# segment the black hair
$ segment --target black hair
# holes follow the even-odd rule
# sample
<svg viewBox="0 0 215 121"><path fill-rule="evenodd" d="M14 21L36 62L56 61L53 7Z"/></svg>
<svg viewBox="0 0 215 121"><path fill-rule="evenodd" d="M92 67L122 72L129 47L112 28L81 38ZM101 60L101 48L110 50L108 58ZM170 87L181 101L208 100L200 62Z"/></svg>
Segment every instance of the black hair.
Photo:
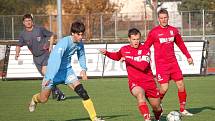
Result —
<svg viewBox="0 0 215 121"><path fill-rule="evenodd" d="M71 26L71 31L70 29L71 34L74 33L80 33L80 32L84 33L85 31L85 26L82 22L76 21L77 22L73 22Z"/></svg>
<svg viewBox="0 0 215 121"><path fill-rule="evenodd" d="M135 35L140 34L141 37L141 32L136 28L132 28L133 29L129 29L128 33L128 36L130 39L131 35Z"/></svg>
<svg viewBox="0 0 215 121"><path fill-rule="evenodd" d="M31 14L25 14L23 17L23 21L27 18L31 18L29 19L33 20L33 18Z"/></svg>

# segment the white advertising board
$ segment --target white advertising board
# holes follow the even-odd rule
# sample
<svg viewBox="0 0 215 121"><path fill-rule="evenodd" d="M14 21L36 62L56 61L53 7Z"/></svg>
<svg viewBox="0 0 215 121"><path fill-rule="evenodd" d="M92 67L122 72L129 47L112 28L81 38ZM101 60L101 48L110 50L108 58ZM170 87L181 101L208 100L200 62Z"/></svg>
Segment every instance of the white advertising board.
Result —
<svg viewBox="0 0 215 121"><path fill-rule="evenodd" d="M106 48L106 44L86 44L85 47L86 56L87 60L87 65L88 69L87 74L89 76L126 76L127 74L125 64L115 61L112 60L99 53L98 49L101 48ZM19 61L15 60L15 46L11 46L8 65L6 78L30 78L41 77L40 73L37 70L33 62L33 58L31 53L26 46L22 47L20 54ZM175 44L175 52L178 62L183 74L200 74L201 70L202 53L203 49L204 42L184 42L187 47L194 61L194 66L189 65L186 58L179 49ZM78 76L81 70L78 61L77 57L76 55L72 57L72 65L75 72ZM113 52L118 50L123 46L127 44L107 44L107 50L111 52ZM154 50L152 46L151 50L152 56L151 54L152 61L152 65L151 63L153 73L155 74L156 70L155 71L154 56Z"/></svg>

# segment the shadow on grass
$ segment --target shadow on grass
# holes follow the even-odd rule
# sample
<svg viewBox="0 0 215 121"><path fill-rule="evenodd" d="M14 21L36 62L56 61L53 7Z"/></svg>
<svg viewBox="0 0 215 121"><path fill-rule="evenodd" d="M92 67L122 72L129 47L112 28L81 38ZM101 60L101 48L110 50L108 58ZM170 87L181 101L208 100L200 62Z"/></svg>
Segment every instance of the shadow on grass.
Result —
<svg viewBox="0 0 215 121"><path fill-rule="evenodd" d="M168 121L166 119L167 115L166 114L162 114L162 115L159 121ZM151 121L154 121L155 120L155 118L154 116L151 116L152 120L153 118L154 120Z"/></svg>
<svg viewBox="0 0 215 121"><path fill-rule="evenodd" d="M190 108L187 110L194 114L197 114L203 111L204 110L211 110L215 111L215 108L213 107L206 106L204 107L194 108Z"/></svg>
<svg viewBox="0 0 215 121"><path fill-rule="evenodd" d="M109 116L102 116L103 119L106 120L115 118L120 117L127 116L129 115L113 115ZM77 119L65 120L66 121L90 121L90 119L88 118L81 118ZM51 121L51 120L50 119L50 121Z"/></svg>
<svg viewBox="0 0 215 121"><path fill-rule="evenodd" d="M78 96L66 96L66 99L64 100L73 99L80 99L80 97Z"/></svg>
<svg viewBox="0 0 215 121"><path fill-rule="evenodd" d="M59 100L55 99L57 98L50 97L50 99L56 100L59 101L63 101L73 99L80 99L80 97L78 96L66 96L66 98L62 100L63 99Z"/></svg>

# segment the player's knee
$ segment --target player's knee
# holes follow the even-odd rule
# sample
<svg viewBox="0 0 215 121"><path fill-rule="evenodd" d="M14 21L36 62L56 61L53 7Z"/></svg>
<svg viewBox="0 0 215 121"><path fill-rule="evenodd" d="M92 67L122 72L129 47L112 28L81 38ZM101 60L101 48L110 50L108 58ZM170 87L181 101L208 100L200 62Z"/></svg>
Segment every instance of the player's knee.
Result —
<svg viewBox="0 0 215 121"><path fill-rule="evenodd" d="M79 85L75 87L74 91L84 100L88 100L89 98L89 97L86 90L84 89L82 84L79 84Z"/></svg>
<svg viewBox="0 0 215 121"><path fill-rule="evenodd" d="M169 84L167 83L163 83L165 84L161 84L160 87L160 93L165 94L168 90Z"/></svg>
<svg viewBox="0 0 215 121"><path fill-rule="evenodd" d="M136 95L136 98L138 102L145 102L146 100L145 96L141 94L137 94L139 95Z"/></svg>
<svg viewBox="0 0 215 121"><path fill-rule="evenodd" d="M154 103L155 104L151 104L151 106L154 112L155 110L156 112L161 110L161 108L160 104Z"/></svg>
<svg viewBox="0 0 215 121"><path fill-rule="evenodd" d="M185 88L184 83L177 83L177 88L178 86L179 91L184 91Z"/></svg>
<svg viewBox="0 0 215 121"><path fill-rule="evenodd" d="M48 97L44 96L41 96L40 101L42 103L46 103L48 101Z"/></svg>
<svg viewBox="0 0 215 121"><path fill-rule="evenodd" d="M159 98L153 98L153 101L150 97L149 100L150 104L153 109L153 110L157 110L160 106L160 103Z"/></svg>
<svg viewBox="0 0 215 121"><path fill-rule="evenodd" d="M160 94L164 94L165 95L168 90L168 88L161 88L160 90Z"/></svg>

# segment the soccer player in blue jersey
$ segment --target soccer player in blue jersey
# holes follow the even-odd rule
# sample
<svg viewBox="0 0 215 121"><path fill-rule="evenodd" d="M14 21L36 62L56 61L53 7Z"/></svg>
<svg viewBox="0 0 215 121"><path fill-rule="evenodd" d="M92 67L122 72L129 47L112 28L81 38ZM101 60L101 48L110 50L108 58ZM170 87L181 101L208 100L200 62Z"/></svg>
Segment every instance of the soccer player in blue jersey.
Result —
<svg viewBox="0 0 215 121"><path fill-rule="evenodd" d="M23 21L24 29L20 34L18 43L16 47L16 51L15 60L19 60L18 59L20 55L20 51L22 46L26 45L31 52L33 56L33 60L36 67L41 75L44 76L46 69L47 64L50 52L52 49L53 44L54 40L54 34L43 27L34 25L33 20L33 18L31 14L25 14L23 17ZM55 85L52 89L53 95L53 97L57 97L57 100L64 100L65 98L65 96L62 91L60 91Z"/></svg>
<svg viewBox="0 0 215 121"><path fill-rule="evenodd" d="M73 70L71 64L71 58L77 51L77 54L80 66L83 69L80 73L81 78L82 76L82 80L88 80L86 72L87 70L86 64L86 60L84 46L82 40L83 35L85 31L85 27L83 23L79 22L73 22L71 28L71 35L65 37L60 40L59 41L52 51L49 58L48 63L47 70L44 78L42 84L42 88L40 93L33 95L32 99L29 105L29 111L32 112L35 110L37 104L39 103L43 103L47 102L51 92L51 88L56 85L60 84L64 84L68 85L68 87L72 89L83 99L82 102L89 115L91 120L94 121L104 121L103 119L99 118L97 118L97 116L93 103L90 98L87 92L82 85Z"/></svg>

